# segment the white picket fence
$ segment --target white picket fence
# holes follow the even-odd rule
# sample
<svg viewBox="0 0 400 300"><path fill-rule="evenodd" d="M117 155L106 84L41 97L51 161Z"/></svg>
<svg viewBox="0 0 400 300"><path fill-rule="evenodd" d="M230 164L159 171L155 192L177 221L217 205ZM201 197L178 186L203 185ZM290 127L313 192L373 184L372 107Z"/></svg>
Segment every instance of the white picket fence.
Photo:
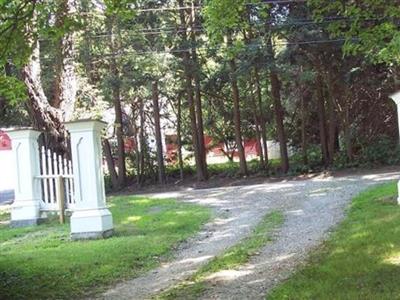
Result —
<svg viewBox="0 0 400 300"><path fill-rule="evenodd" d="M58 211L62 208L72 210L75 204L74 193L74 186L73 177L72 162L64 157L53 152L45 147L41 147L41 169L40 167L41 175L36 177L41 180L42 194L41 211Z"/></svg>

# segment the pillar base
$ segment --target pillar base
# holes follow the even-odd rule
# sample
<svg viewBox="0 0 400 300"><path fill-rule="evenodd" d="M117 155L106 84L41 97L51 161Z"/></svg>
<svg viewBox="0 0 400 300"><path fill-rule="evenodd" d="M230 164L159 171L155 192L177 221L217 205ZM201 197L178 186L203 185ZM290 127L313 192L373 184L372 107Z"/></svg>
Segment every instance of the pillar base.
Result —
<svg viewBox="0 0 400 300"><path fill-rule="evenodd" d="M100 232L90 232L72 233L71 231L71 239L74 240L83 240L100 239L104 239L112 236L115 230L111 229L106 231Z"/></svg>
<svg viewBox="0 0 400 300"><path fill-rule="evenodd" d="M11 207L11 221L10 223L11 227L22 227L33 226L38 225L41 220L39 212L39 200L25 200L19 201L17 199Z"/></svg>
<svg viewBox="0 0 400 300"><path fill-rule="evenodd" d="M27 227L39 225L41 223L41 219L29 219L27 220L11 220L10 225L10 227L14 228Z"/></svg>
<svg viewBox="0 0 400 300"><path fill-rule="evenodd" d="M71 224L71 239L75 240L82 239L98 239L110 237L113 233L113 222L111 212L106 208L99 208L101 209L82 210L78 210L74 211L72 215L70 220Z"/></svg>

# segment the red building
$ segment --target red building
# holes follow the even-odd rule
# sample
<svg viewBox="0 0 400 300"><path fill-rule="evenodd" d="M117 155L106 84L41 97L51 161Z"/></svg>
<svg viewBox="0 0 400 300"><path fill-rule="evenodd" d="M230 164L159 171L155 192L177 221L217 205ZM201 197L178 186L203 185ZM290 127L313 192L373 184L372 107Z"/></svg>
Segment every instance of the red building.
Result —
<svg viewBox="0 0 400 300"><path fill-rule="evenodd" d="M0 130L0 151L5 150L11 150L11 140L7 134L3 131Z"/></svg>

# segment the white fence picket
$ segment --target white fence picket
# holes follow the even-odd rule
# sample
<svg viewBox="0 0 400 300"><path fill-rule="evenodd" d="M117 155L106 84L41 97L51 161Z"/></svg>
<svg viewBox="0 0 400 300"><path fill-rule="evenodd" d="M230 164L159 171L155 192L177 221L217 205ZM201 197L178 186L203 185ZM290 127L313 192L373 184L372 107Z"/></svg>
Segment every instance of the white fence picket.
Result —
<svg viewBox="0 0 400 300"><path fill-rule="evenodd" d="M64 185L65 183L65 189L66 201L67 206L72 204L71 190L70 187L70 180L69 178L65 178ZM68 172L68 163L66 158L65 158L62 160L63 164L63 174L65 174L69 175Z"/></svg>
<svg viewBox="0 0 400 300"><path fill-rule="evenodd" d="M49 191L50 199L49 203L54 203L55 201L55 185L54 178L49 178ZM53 176L54 174L53 169L52 158L52 154L49 148L47 151L47 156L48 174L46 175Z"/></svg>
<svg viewBox="0 0 400 300"><path fill-rule="evenodd" d="M71 205L74 205L76 200L75 201L74 194L74 190L75 190L74 186L73 171L72 166L72 162L70 159L68 162L68 176L69 176L67 180L68 180L70 188L71 201Z"/></svg>
<svg viewBox="0 0 400 300"><path fill-rule="evenodd" d="M46 150L44 146L41 149L41 159L42 171L41 169L42 175L48 175L48 170L46 162ZM43 179L43 195L44 199L43 199L45 203L49 203L49 192L48 179Z"/></svg>
<svg viewBox="0 0 400 300"><path fill-rule="evenodd" d="M59 210L59 206L58 204L60 199L57 199L57 195L60 195L64 194L64 202L67 209L72 209L75 203L74 196L73 173L71 161L53 152L49 149L46 150L44 146L41 149L41 175L37 178L41 180L41 185L43 189L43 197L41 209L46 211ZM60 175L63 180L61 188L64 188L64 193L57 193L57 187L56 180Z"/></svg>

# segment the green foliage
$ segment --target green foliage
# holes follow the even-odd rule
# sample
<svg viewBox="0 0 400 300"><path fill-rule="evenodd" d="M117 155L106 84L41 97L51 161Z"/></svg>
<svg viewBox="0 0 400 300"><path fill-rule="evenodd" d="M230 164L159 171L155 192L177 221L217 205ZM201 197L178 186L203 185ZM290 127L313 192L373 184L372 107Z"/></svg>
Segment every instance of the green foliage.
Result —
<svg viewBox="0 0 400 300"><path fill-rule="evenodd" d="M276 288L267 298L272 299L397 299L400 291L397 279L400 275L399 259L400 255L400 240L398 239L400 227L400 209L396 201L397 194L396 183L383 185L366 191L355 197L345 220L340 226L334 235L319 249L313 253L307 265L299 270L288 280Z"/></svg>
<svg viewBox="0 0 400 300"><path fill-rule="evenodd" d="M360 150L356 153L350 162L344 150L336 154L333 166L334 168L339 169L354 167L370 167L388 165L396 165L400 163L400 149L398 145L390 138L386 136L380 136L366 144L362 145Z"/></svg>
<svg viewBox="0 0 400 300"><path fill-rule="evenodd" d="M159 295L158 299L198 299L206 288L207 282L207 276L220 271L232 269L245 263L260 249L266 245L272 239L271 234L272 231L282 224L284 219L282 213L275 211L264 216L262 220L253 230L250 235L237 244L231 247L221 254L215 257L201 268L187 281Z"/></svg>
<svg viewBox="0 0 400 300"><path fill-rule="evenodd" d="M359 157L359 161L365 161L366 163L382 165L387 165L398 164L400 161L400 151L399 147L393 140L386 136L381 136L383 137L379 137L371 143L362 149Z"/></svg>
<svg viewBox="0 0 400 300"><path fill-rule="evenodd" d="M322 20L326 17L330 16L334 16L339 20L330 24L329 29L333 37L340 38L345 38L346 42L343 48L345 54L362 54L372 61L377 63L400 64L400 33L398 27L398 20L400 16L400 7L396 1L366 0L365 1L345 2L338 0L333 1L327 0L309 0L315 16L317 20Z"/></svg>
<svg viewBox="0 0 400 300"><path fill-rule="evenodd" d="M122 279L135 277L156 266L159 262L159 258L168 254L172 247L177 243L187 238L200 229L201 225L209 219L211 213L208 209L198 206L165 199L160 200L141 197L123 196L110 198L110 208L113 214L115 235L109 239L90 241L71 241L69 237L69 224L61 225L53 222L35 227L11 229L4 225L0 225L0 298L15 299L68 299L91 295L104 289L108 285Z"/></svg>
<svg viewBox="0 0 400 300"><path fill-rule="evenodd" d="M1 97L7 100L9 104L14 105L15 105L25 100L26 100L27 95L26 94L26 90L25 86L21 81L14 77L0 75L0 97Z"/></svg>

